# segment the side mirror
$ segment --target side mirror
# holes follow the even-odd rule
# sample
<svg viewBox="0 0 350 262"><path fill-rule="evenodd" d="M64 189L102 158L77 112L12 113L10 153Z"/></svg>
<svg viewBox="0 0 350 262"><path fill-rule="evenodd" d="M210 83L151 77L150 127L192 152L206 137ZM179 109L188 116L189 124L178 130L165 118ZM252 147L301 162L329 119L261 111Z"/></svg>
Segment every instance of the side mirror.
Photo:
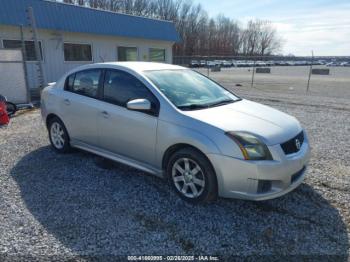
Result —
<svg viewBox="0 0 350 262"><path fill-rule="evenodd" d="M132 100L127 103L127 109L131 110L140 111L147 111L151 110L151 102L149 100L145 99L134 99L136 100Z"/></svg>

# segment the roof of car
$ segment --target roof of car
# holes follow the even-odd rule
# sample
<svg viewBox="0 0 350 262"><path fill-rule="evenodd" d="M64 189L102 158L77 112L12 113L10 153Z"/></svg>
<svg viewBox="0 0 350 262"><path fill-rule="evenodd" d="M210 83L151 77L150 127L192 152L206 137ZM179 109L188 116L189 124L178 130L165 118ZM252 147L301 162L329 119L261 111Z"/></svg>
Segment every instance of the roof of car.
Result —
<svg viewBox="0 0 350 262"><path fill-rule="evenodd" d="M93 64L96 66L102 65L122 67L138 72L150 71L155 70L174 70L185 69L185 68L180 66L163 63L147 62L109 62L105 63Z"/></svg>

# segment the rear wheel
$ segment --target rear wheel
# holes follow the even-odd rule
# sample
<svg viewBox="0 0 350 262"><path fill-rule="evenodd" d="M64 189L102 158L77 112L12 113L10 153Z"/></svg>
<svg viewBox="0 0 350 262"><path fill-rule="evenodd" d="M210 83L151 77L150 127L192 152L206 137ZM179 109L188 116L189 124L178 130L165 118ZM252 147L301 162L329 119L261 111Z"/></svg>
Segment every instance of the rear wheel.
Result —
<svg viewBox="0 0 350 262"><path fill-rule="evenodd" d="M184 148L174 153L169 160L167 167L167 173L169 181L174 189L181 198L191 203L211 202L217 198L217 182L215 173L208 159L203 154L192 148Z"/></svg>
<svg viewBox="0 0 350 262"><path fill-rule="evenodd" d="M70 151L71 149L69 141L69 136L67 131L63 123L59 118L55 117L49 121L48 128L49 133L49 137L52 147L59 153L66 153Z"/></svg>
<svg viewBox="0 0 350 262"><path fill-rule="evenodd" d="M6 102L6 108L8 116L10 116L10 117L14 115L15 114L17 110L17 106L14 103L10 102Z"/></svg>

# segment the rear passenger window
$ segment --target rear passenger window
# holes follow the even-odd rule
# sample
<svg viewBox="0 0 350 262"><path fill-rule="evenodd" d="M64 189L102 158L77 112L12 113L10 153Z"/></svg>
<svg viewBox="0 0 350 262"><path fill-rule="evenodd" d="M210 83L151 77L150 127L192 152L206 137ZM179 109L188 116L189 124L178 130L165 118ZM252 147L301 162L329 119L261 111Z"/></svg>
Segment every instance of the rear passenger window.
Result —
<svg viewBox="0 0 350 262"><path fill-rule="evenodd" d="M145 87L143 83L136 78L130 74L122 71L112 70L108 70L105 75L104 90L104 100L121 106L126 106L127 102L134 99L148 99L152 103L153 107L156 107L157 101L153 94Z"/></svg>
<svg viewBox="0 0 350 262"><path fill-rule="evenodd" d="M75 74L73 74L69 76L66 81L66 90L72 90L74 82Z"/></svg>
<svg viewBox="0 0 350 262"><path fill-rule="evenodd" d="M87 71L76 72L78 73L72 75L68 77L66 84L66 89L69 91L93 98L97 98L98 94L98 89L102 72L102 70L85 70Z"/></svg>

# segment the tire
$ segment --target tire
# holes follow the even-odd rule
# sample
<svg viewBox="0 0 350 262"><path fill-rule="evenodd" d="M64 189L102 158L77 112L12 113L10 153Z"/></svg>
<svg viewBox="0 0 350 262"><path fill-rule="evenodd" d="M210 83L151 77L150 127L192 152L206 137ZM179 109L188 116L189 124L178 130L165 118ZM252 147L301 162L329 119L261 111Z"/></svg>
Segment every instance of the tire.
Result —
<svg viewBox="0 0 350 262"><path fill-rule="evenodd" d="M190 147L188 148L181 149L173 154L170 158L167 165L166 172L168 180L175 192L184 200L193 204L203 203L215 201L218 195L217 182L216 175L210 162L203 154L196 150Z"/></svg>
<svg viewBox="0 0 350 262"><path fill-rule="evenodd" d="M55 117L49 121L48 125L48 129L49 137L51 145L55 151L61 154L67 153L71 151L70 141L68 133L63 123L59 118Z"/></svg>
<svg viewBox="0 0 350 262"><path fill-rule="evenodd" d="M14 103L8 102L6 102L6 107L7 113L9 117L13 116L17 111L17 107Z"/></svg>

